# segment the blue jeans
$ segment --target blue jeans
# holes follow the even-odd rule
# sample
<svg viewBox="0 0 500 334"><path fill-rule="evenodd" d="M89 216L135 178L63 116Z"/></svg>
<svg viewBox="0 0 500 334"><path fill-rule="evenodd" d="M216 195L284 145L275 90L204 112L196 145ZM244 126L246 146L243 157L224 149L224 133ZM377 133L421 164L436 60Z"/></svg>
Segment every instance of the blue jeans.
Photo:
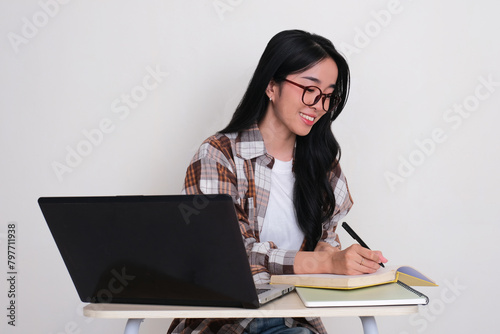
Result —
<svg viewBox="0 0 500 334"><path fill-rule="evenodd" d="M285 325L283 318L256 318L250 322L245 331L246 334L309 334L313 334L312 331L304 327L298 327L290 328Z"/></svg>

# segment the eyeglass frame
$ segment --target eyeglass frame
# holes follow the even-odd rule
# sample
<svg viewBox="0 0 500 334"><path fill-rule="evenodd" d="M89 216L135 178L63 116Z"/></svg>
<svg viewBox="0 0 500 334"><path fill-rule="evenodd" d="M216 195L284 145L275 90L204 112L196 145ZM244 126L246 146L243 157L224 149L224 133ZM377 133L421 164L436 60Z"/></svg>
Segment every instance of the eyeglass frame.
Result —
<svg viewBox="0 0 500 334"><path fill-rule="evenodd" d="M319 87L311 85L309 86L305 86L297 83L285 78L283 80L294 85L303 89L302 100L303 104L307 106L312 106L316 104L317 104L320 99L322 100L322 107L325 112L329 112L333 110L337 107L340 102L341 98L338 94L331 93L327 94L323 93L321 89ZM308 88L317 88L319 91L321 93L314 98L314 103L310 104L305 103L304 98ZM330 95L330 99L334 98L330 102L330 108L329 110L325 108L325 102L328 95Z"/></svg>

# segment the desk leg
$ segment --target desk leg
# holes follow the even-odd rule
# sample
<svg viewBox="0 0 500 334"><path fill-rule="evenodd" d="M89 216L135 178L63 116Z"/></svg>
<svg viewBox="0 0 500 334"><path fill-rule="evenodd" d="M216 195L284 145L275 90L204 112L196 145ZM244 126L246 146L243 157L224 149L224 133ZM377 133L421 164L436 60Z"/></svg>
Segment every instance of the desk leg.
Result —
<svg viewBox="0 0 500 334"><path fill-rule="evenodd" d="M128 319L127 324L126 323L124 334L139 334L139 329L141 324L144 319Z"/></svg>
<svg viewBox="0 0 500 334"><path fill-rule="evenodd" d="M364 334L378 334L378 330L375 318L372 316L360 316L361 321L363 326Z"/></svg>

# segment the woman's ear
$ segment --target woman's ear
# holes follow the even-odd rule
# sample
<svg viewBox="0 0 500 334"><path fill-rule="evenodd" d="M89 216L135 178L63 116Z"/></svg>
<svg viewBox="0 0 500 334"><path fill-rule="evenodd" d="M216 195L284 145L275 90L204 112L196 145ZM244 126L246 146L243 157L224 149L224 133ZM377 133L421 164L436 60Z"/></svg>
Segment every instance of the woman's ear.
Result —
<svg viewBox="0 0 500 334"><path fill-rule="evenodd" d="M277 93L277 83L276 83L273 78L269 83L266 89L266 95L268 96L269 100L274 100L275 97Z"/></svg>

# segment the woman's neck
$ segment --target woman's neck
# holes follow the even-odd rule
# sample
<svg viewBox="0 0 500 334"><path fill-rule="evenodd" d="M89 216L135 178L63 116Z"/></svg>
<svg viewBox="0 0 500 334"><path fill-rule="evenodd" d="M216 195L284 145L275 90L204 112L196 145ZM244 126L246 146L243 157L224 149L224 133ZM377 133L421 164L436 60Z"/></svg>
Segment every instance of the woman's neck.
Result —
<svg viewBox="0 0 500 334"><path fill-rule="evenodd" d="M293 154L295 146L296 135L289 130L285 125L278 121L269 119L266 114L263 120L259 124L259 129L262 135L267 152L276 159L283 161L289 161L293 158Z"/></svg>

